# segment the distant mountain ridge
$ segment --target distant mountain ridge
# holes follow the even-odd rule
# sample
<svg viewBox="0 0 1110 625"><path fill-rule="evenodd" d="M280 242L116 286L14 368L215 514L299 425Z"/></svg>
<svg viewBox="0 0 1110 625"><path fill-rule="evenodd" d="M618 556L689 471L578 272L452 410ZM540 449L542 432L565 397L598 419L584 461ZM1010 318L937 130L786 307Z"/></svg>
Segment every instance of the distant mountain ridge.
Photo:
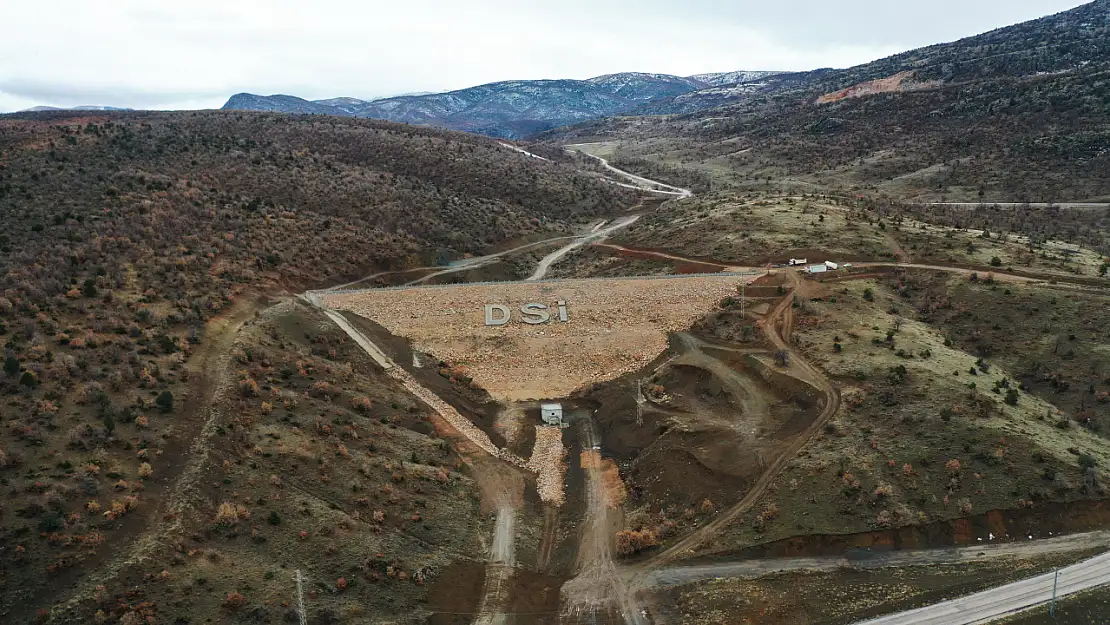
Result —
<svg viewBox="0 0 1110 625"><path fill-rule="evenodd" d="M129 108L95 105L80 105L82 106L68 107L38 106L18 111L21 112L37 112L60 111L130 111L134 110Z"/></svg>
<svg viewBox="0 0 1110 625"><path fill-rule="evenodd" d="M233 95L222 108L230 110L250 110L362 117L448 128L513 139L525 137L557 127L633 111L651 102L670 99L718 85L728 84L728 80L773 75L777 72L739 71L719 74L703 74L704 78L633 72L610 74L583 80L529 80L496 82L448 92L399 96L369 101L346 97L311 101L289 95L264 96L244 93Z"/></svg>
<svg viewBox="0 0 1110 625"><path fill-rule="evenodd" d="M718 87L740 83L744 83L758 80L785 73L777 71L761 71L739 70L737 71L701 74L691 76L688 78L702 82L714 87Z"/></svg>

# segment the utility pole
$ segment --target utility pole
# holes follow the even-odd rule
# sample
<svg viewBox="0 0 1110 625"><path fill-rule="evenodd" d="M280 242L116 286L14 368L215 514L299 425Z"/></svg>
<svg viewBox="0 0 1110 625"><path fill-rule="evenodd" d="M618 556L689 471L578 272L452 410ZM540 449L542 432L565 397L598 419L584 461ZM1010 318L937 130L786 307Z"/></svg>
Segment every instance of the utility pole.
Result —
<svg viewBox="0 0 1110 625"><path fill-rule="evenodd" d="M1053 588L1052 599L1050 609L1050 617L1054 618L1056 600L1058 583L1059 577L1059 570L1058 567L1055 571Z"/></svg>
<svg viewBox="0 0 1110 625"><path fill-rule="evenodd" d="M294 579L295 579L297 586L297 600L299 621L300 625L307 625L307 617L304 604L303 591L302 583L307 580L302 575L299 569L295 571Z"/></svg>
<svg viewBox="0 0 1110 625"><path fill-rule="evenodd" d="M746 307L746 282L741 282L740 291L741 289L741 319L747 318L745 313Z"/></svg>

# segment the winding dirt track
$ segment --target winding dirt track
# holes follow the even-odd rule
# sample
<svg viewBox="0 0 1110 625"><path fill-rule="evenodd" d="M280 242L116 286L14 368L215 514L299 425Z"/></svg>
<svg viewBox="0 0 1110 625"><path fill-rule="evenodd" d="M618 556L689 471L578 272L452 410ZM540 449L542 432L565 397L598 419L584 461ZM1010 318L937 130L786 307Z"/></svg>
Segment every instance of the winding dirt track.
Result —
<svg viewBox="0 0 1110 625"><path fill-rule="evenodd" d="M150 560L167 544L178 540L184 530L184 520L205 503L197 488L210 461L212 447L211 442L222 414L219 407L220 397L230 391L231 352L240 329L265 305L260 301L244 297L227 313L207 322L205 339L190 358L187 365L194 379L190 384L190 394L174 416L178 423L168 444L179 450L177 454L167 454L169 461L160 468L160 475L150 490L159 493L161 500L156 510L149 514L124 520L135 525L133 532L113 548L99 551L89 563L93 573L79 582L74 578L61 613L96 594L95 586L108 583L122 573ZM63 574L75 576L83 569L74 567ZM22 623L24 615L18 612L8 616ZM61 603L63 596L55 595L51 601ZM41 605L39 601L27 601L26 606Z"/></svg>
<svg viewBox="0 0 1110 625"><path fill-rule="evenodd" d="M580 153L599 161L604 168L630 181L642 190L660 194L675 196L679 199L687 198L694 195L691 190L659 182L624 171L611 165L605 158L577 150ZM615 181L609 181L622 186L626 185Z"/></svg>
<svg viewBox="0 0 1110 625"><path fill-rule="evenodd" d="M735 265L730 265L721 263L692 259L656 251L638 250L611 243L595 242L593 246L631 253L637 255L650 256L667 260L713 267L720 267L719 271L725 272L740 271L751 268Z"/></svg>
<svg viewBox="0 0 1110 625"><path fill-rule="evenodd" d="M563 257L578 248L591 243L598 243L614 232L630 225L638 219L638 215L619 218L614 223L602 228L594 228L586 235L577 239L542 258L534 272L526 281L535 281L543 279L551 266Z"/></svg>
<svg viewBox="0 0 1110 625"><path fill-rule="evenodd" d="M840 404L839 394L825 375L807 362L786 342L791 329L789 319L794 292L793 288L785 295L771 312L758 323L768 339L777 349L784 350L789 354L788 368L794 369L801 379L805 380L821 391L824 396L822 410L806 430L766 468L758 480L742 499L710 522L663 551L643 565L643 571L650 571L687 554L710 539L758 501L785 466L809 440L822 428L838 409ZM798 279L796 273L787 273L796 284ZM778 327L781 322L783 330Z"/></svg>
<svg viewBox="0 0 1110 625"><path fill-rule="evenodd" d="M502 257L532 248L560 241L579 238L575 235L570 235L550 238L518 246L504 251L482 256L460 260L455 264L448 267L436 266L415 267L401 270L393 270L378 272L353 281L331 287L326 291L334 291L346 289L358 284L369 281L381 276L402 274L425 270L439 269L439 271L423 277L407 284L417 284L425 281L433 277L478 268L490 264Z"/></svg>

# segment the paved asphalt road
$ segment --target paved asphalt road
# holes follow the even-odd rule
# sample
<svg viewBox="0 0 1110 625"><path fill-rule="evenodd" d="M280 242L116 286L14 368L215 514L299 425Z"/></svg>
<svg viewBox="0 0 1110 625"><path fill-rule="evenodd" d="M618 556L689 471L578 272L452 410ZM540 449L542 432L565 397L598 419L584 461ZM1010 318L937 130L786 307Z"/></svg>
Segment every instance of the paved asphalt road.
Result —
<svg viewBox="0 0 1110 625"><path fill-rule="evenodd" d="M988 622L1008 614L1049 602L1052 596L1054 573L1047 573L975 594L909 611L890 615L860 623L857 625L969 625ZM1110 583L1110 552L1059 570L1058 598L1072 593Z"/></svg>

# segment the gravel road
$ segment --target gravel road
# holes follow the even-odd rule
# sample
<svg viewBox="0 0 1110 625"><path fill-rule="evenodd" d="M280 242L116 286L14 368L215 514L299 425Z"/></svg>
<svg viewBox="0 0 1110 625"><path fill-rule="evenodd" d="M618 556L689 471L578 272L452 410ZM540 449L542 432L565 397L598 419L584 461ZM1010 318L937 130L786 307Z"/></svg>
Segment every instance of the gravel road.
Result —
<svg viewBox="0 0 1110 625"><path fill-rule="evenodd" d="M692 196L693 194L691 190L666 184L639 176L622 170L611 165L605 158L584 152L580 151L579 152L597 160L601 163L604 168L630 181L642 190L660 194L677 196L678 199L684 199ZM571 149L574 146L566 146Z"/></svg>
<svg viewBox="0 0 1110 625"><path fill-rule="evenodd" d="M618 219L612 224L599 229L595 228L589 234L566 245L543 257L538 264L536 269L526 281L537 281L543 279L549 269L553 264L572 251L585 245L600 242L609 236L612 232L628 226L635 222L640 216L627 216Z"/></svg>

